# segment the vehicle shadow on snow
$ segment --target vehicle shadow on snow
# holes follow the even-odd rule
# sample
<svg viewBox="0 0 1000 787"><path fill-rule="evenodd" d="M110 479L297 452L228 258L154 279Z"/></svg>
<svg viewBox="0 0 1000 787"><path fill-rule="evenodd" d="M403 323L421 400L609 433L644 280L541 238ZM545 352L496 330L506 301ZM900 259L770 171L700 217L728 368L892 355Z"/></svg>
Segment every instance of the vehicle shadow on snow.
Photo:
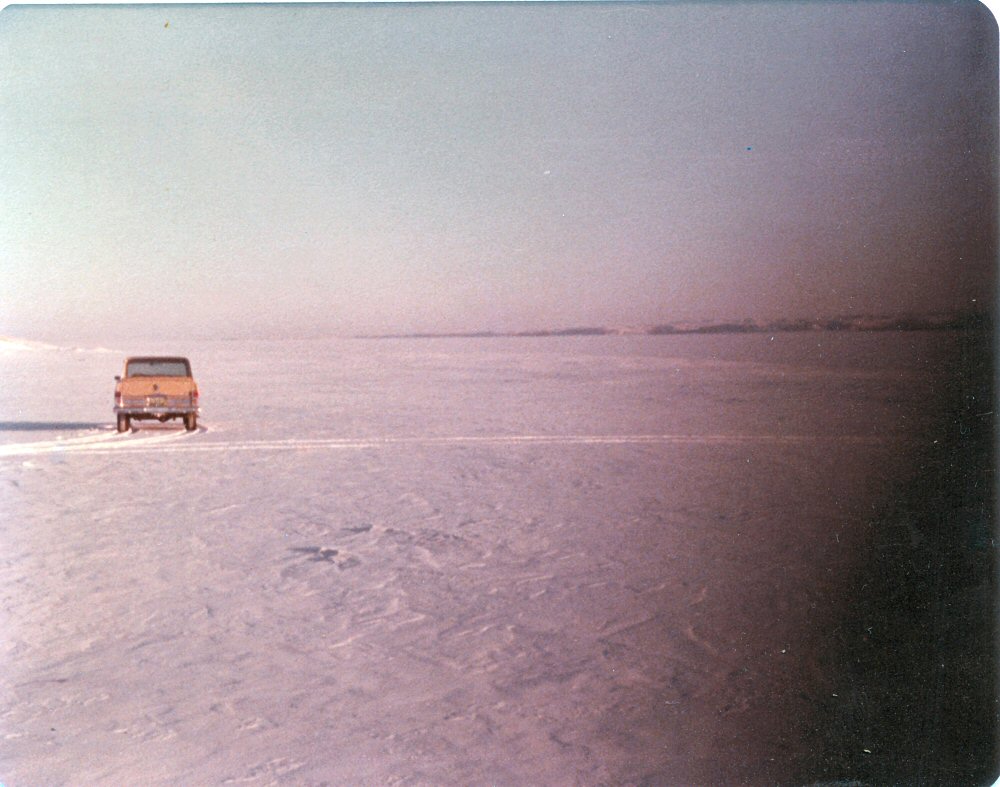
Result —
<svg viewBox="0 0 1000 787"><path fill-rule="evenodd" d="M29 432L38 431L75 431L89 429L110 429L114 426L106 422L65 422L61 421L55 422L31 421L6 421L0 423L0 432L7 431Z"/></svg>
<svg viewBox="0 0 1000 787"><path fill-rule="evenodd" d="M205 427L199 424L196 429L189 432L182 423L176 423L168 422L164 423L154 422L147 422L139 423L133 422L130 427L130 433L188 433L192 434L201 433L208 431Z"/></svg>

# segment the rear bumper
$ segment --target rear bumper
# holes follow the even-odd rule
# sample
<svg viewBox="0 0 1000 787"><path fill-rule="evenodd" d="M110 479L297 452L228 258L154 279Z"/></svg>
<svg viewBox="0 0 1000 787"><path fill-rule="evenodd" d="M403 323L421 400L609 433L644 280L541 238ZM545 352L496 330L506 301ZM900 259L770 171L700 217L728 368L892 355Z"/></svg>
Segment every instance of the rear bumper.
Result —
<svg viewBox="0 0 1000 787"><path fill-rule="evenodd" d="M178 416L190 414L199 414L201 409L197 407L193 407L189 406L115 406L114 409L115 414L134 416L144 415L157 416Z"/></svg>

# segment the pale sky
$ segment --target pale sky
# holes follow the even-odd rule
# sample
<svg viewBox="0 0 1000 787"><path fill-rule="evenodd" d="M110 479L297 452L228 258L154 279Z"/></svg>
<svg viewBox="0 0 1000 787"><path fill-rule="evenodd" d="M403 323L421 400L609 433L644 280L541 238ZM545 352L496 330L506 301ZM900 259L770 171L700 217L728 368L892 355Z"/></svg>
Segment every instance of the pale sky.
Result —
<svg viewBox="0 0 1000 787"><path fill-rule="evenodd" d="M338 335L384 332L502 330L961 309L991 301L996 247L996 25L979 3L772 3L8 7L0 17L0 334L42 339L77 338Z"/></svg>

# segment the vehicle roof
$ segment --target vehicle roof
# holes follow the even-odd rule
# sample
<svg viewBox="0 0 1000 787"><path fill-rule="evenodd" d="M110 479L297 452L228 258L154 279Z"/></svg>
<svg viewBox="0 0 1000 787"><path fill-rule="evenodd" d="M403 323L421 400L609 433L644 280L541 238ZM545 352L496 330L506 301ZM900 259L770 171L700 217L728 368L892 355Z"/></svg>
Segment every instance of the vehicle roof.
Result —
<svg viewBox="0 0 1000 787"><path fill-rule="evenodd" d="M151 361L174 362L180 361L190 363L186 357L178 356L131 356L126 358L126 363L134 361Z"/></svg>

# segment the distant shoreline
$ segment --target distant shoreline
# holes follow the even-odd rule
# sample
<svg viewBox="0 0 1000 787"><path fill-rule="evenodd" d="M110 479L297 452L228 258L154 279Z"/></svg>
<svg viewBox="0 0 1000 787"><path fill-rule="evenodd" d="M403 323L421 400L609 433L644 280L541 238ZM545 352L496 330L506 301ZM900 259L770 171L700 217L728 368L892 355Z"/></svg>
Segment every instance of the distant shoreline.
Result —
<svg viewBox="0 0 1000 787"><path fill-rule="evenodd" d="M969 313L965 314L939 314L916 316L855 316L824 319L807 319L760 321L751 320L719 322L661 324L642 327L576 327L560 329L507 332L483 331L457 332L423 332L355 335L355 339L496 338L528 338L535 337L661 335L782 333L805 332L870 332L948 330L988 330L992 328L992 315L988 313Z"/></svg>

